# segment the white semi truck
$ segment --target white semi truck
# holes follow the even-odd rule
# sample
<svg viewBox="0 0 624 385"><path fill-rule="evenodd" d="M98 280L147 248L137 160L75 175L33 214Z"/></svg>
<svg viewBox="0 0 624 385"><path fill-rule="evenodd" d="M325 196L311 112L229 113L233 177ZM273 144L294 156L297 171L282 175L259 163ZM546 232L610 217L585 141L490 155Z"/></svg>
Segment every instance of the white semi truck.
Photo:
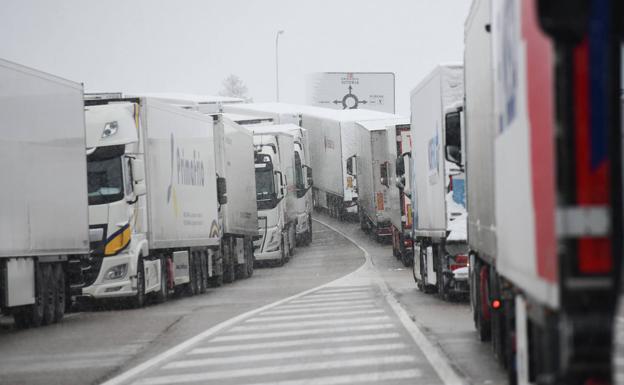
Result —
<svg viewBox="0 0 624 385"><path fill-rule="evenodd" d="M408 124L391 125L388 128L387 140L388 152L393 159L398 159L393 165L393 169L391 173L394 178L394 183L390 186L389 193L389 199L392 203L392 209L390 214L392 238L393 255L403 263L406 267L412 265L413 259L412 224L413 220L412 215L412 211L410 171L409 169L412 145L410 126L408 121ZM402 172L401 176L396 174L397 166ZM396 207L396 202L398 202L398 207Z"/></svg>
<svg viewBox="0 0 624 385"><path fill-rule="evenodd" d="M294 122L307 130L309 137L310 158L311 166L315 171L314 187L312 188L314 207L326 209L332 217L343 218L348 215L357 217L357 200L358 196L356 175L357 131L355 122L361 121L396 118L396 115L360 109L346 110L334 110L318 107L277 103L260 103L247 105L225 106L223 111L241 113L251 110L254 114L263 113L275 118L276 122L283 123Z"/></svg>
<svg viewBox="0 0 624 385"><path fill-rule="evenodd" d="M255 198L255 190L253 144L253 134L236 122L220 113L225 105L240 104L244 100L235 98L207 95L176 93L149 93L144 95L150 99L173 105L186 110L194 111L212 116L214 120L214 151L216 162L216 171L218 176L230 181L236 180L236 184L227 191L227 201L219 206L219 227L221 231L221 252L223 264L223 281L229 283L238 278L247 278L253 274L253 239L257 237L257 216ZM220 284L221 278L216 282Z"/></svg>
<svg viewBox="0 0 624 385"><path fill-rule="evenodd" d="M249 278L253 273L254 260L253 247L254 238L258 238L254 157L253 134L244 127L219 114L215 116L214 137L217 176L223 178L229 182L227 188L227 202L221 205L219 215L222 235L221 244L224 266L224 278L226 282L231 282L237 278Z"/></svg>
<svg viewBox="0 0 624 385"><path fill-rule="evenodd" d="M223 114L239 123L247 126L272 124L285 125L284 130L294 136L296 189L296 209L297 213L296 230L297 245L309 245L312 240L312 213L313 209L312 190L313 181L310 154L310 142L308 130L301 127L302 118L300 113L296 113L292 105L276 103L268 103L266 104L240 104L225 106L223 111L231 111Z"/></svg>
<svg viewBox="0 0 624 385"><path fill-rule="evenodd" d="M478 335L482 340L490 339L495 355L509 371L509 384L617 384L620 365L614 352L620 343L615 335L616 305L622 294L622 107L620 81L624 69L621 65L624 4L620 1L515 1L475 0L465 24L465 52L466 160L469 224L471 302Z"/></svg>
<svg viewBox="0 0 624 385"><path fill-rule="evenodd" d="M233 104L235 105L244 103L244 99L232 97L211 95L184 93L174 93L154 92L152 93L126 93L125 96L134 97L148 97L152 99L159 100L166 103L178 106L185 109L192 110L207 114L214 114L222 112L224 107Z"/></svg>
<svg viewBox="0 0 624 385"><path fill-rule="evenodd" d="M91 256L83 266L87 283L81 292L84 297L99 299L116 298L130 298L134 306L142 306L150 293L159 301L166 300L171 290L180 289L190 294L205 292L210 279L216 284L222 276L223 266L219 251L222 233L219 223L219 206L226 203L225 179L217 176L214 147L214 123L212 117L145 98L85 100L87 140L87 164L89 200L89 235L91 243Z"/></svg>
<svg viewBox="0 0 624 385"><path fill-rule="evenodd" d="M253 126L254 134L254 146L256 193L258 216L258 231L261 237L254 242L254 255L256 261L275 261L280 265L286 263L293 254L295 248L296 226L294 162L294 136L283 131L263 133L262 126Z"/></svg>
<svg viewBox="0 0 624 385"><path fill-rule="evenodd" d="M283 154L286 161L283 166L286 170L286 177L289 182L288 192L289 196L287 200L287 212L289 217L294 217L296 230L295 235L297 244L308 245L312 240L312 201L310 191L313 185L312 178L312 168L306 164L307 160L307 153L306 149L307 139L307 131L299 126L294 124L279 124L275 125L256 126L252 128L255 134L267 134L278 135L278 142L280 139L280 134L286 134L292 136L293 140L293 148L294 152L289 156L285 153Z"/></svg>
<svg viewBox="0 0 624 385"><path fill-rule="evenodd" d="M69 303L72 292L80 291L79 260L89 254L87 187L87 169L84 151L85 138L82 85L0 59L0 116L0 134L0 178L2 185L0 192L0 310L6 314L12 314L18 327L35 327L61 320Z"/></svg>
<svg viewBox="0 0 624 385"><path fill-rule="evenodd" d="M358 139L358 146L356 159L358 188L358 212L361 229L367 231L371 231L378 242L387 242L391 240L392 234L392 227L391 218L394 212L400 212L400 203L398 197L391 196L391 191L394 187L392 175L396 156L396 130L400 127L409 129L409 119L398 118L389 120L373 120L357 122L356 127ZM391 152L388 147L388 141L395 143L395 149Z"/></svg>
<svg viewBox="0 0 624 385"><path fill-rule="evenodd" d="M468 294L468 273L467 269L468 251L466 240L466 217L464 187L464 174L461 162L461 131L463 92L463 73L461 65L439 65L411 92L411 135L412 139L411 168L411 192L414 203L413 218L414 261L413 270L418 287L424 291L435 291L445 298L452 294ZM396 165L400 167L401 160Z"/></svg>

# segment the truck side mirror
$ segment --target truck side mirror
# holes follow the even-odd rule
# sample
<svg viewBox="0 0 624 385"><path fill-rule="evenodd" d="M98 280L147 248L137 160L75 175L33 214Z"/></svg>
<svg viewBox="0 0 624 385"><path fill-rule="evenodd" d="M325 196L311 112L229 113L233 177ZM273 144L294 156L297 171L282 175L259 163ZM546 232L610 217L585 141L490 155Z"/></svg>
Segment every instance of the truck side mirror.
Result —
<svg viewBox="0 0 624 385"><path fill-rule="evenodd" d="M145 171L144 162L142 159L132 158L130 160L132 176L135 183L140 182L145 180ZM135 194L136 192L136 187L135 189Z"/></svg>
<svg viewBox="0 0 624 385"><path fill-rule="evenodd" d="M459 111L446 113L445 120L445 159L460 166L461 166L462 157L461 150L461 117Z"/></svg>
<svg viewBox="0 0 624 385"><path fill-rule="evenodd" d="M133 188L134 195L137 197L142 196L146 194L146 185L144 180L140 180L142 181L136 182L134 183Z"/></svg>
<svg viewBox="0 0 624 385"><path fill-rule="evenodd" d="M387 187L389 187L388 169L389 164L388 163L390 162L385 162L380 165L380 181L381 185L383 185Z"/></svg>
<svg viewBox="0 0 624 385"><path fill-rule="evenodd" d="M395 163L395 173L397 177L403 176L405 172L404 161L404 157L402 156L400 156L396 158Z"/></svg>
<svg viewBox="0 0 624 385"><path fill-rule="evenodd" d="M356 155L352 155L354 156L349 157L346 162L346 171L348 175L355 176L355 165L354 160L356 159Z"/></svg>
<svg viewBox="0 0 624 385"><path fill-rule="evenodd" d="M226 179L223 177L217 177L217 196L218 202L221 206L222 205L226 204L228 200L227 197L227 186Z"/></svg>
<svg viewBox="0 0 624 385"><path fill-rule="evenodd" d="M275 177L279 176L275 183L277 187L276 191L278 192L277 195L278 200L284 196L284 184L285 186L283 175L281 171L274 171L274 175Z"/></svg>
<svg viewBox="0 0 624 385"><path fill-rule="evenodd" d="M308 188L309 187L313 186L313 177L312 168L309 166L305 165L303 166L306 170L306 176Z"/></svg>

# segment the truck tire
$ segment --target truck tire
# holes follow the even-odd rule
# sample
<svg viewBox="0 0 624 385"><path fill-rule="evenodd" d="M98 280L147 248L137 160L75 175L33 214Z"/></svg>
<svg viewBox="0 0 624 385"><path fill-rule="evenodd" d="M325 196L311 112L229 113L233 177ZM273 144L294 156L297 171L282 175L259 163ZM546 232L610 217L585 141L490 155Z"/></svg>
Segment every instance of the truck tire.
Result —
<svg viewBox="0 0 624 385"><path fill-rule="evenodd" d="M155 297L157 303L162 303L167 301L169 292L168 283L167 258L162 257L160 260L161 271L160 278L160 288Z"/></svg>
<svg viewBox="0 0 624 385"><path fill-rule="evenodd" d="M207 282L208 278L208 272L207 263L208 259L207 255L207 251L198 251L199 257L199 269L200 273L199 290L200 294L206 293L208 284Z"/></svg>
<svg viewBox="0 0 624 385"><path fill-rule="evenodd" d="M223 283L232 283L236 279L235 274L236 261L234 260L232 243L229 237L225 241L223 251Z"/></svg>
<svg viewBox="0 0 624 385"><path fill-rule="evenodd" d="M67 303L67 298L65 280L65 275L64 270L62 264L58 263L59 264L55 264L53 271L54 277L56 284L55 309L54 318L54 322L60 322L64 316Z"/></svg>
<svg viewBox="0 0 624 385"><path fill-rule="evenodd" d="M253 277L255 259L254 256L254 252L253 241L250 237L245 239L246 260L247 274L247 278Z"/></svg>
<svg viewBox="0 0 624 385"><path fill-rule="evenodd" d="M33 327L37 327L41 326L44 318L45 299L44 295L45 291L45 281L42 270L42 264L35 264L35 304L31 305L30 308L29 325Z"/></svg>
<svg viewBox="0 0 624 385"><path fill-rule="evenodd" d="M288 253L289 251L289 257L294 257L296 248L296 231L295 227L291 225L288 232L289 236L289 248Z"/></svg>
<svg viewBox="0 0 624 385"><path fill-rule="evenodd" d="M313 218L309 218L307 237L306 241L306 245L308 246L312 243L313 239L312 219Z"/></svg>
<svg viewBox="0 0 624 385"><path fill-rule="evenodd" d="M223 257L222 250L217 250L217 253L215 253L215 256L221 256L221 258L217 258L212 262L214 263L213 268L213 277L209 278L209 286L214 288L215 287L219 287L223 285ZM219 264L221 265L219 268Z"/></svg>
<svg viewBox="0 0 624 385"><path fill-rule="evenodd" d="M488 282L487 277L488 266L481 266L477 275L478 290L476 294L477 316L477 328L479 340L483 342L491 340L491 331L490 320L486 319L485 310L488 305L488 290L487 286Z"/></svg>
<svg viewBox="0 0 624 385"><path fill-rule="evenodd" d="M248 278L248 269L249 261L247 247L247 242L245 238L243 241L244 257L245 263L241 264L236 263L236 279L244 279Z"/></svg>
<svg viewBox="0 0 624 385"><path fill-rule="evenodd" d="M132 298L131 303L132 308L142 308L145 304L145 281L143 261L140 255L137 265L137 294Z"/></svg>
<svg viewBox="0 0 624 385"><path fill-rule="evenodd" d="M54 323L56 296L57 292L55 276L54 275L53 264L47 263L42 265L42 272L44 283L44 297L43 295L44 307L42 325L46 325Z"/></svg>
<svg viewBox="0 0 624 385"><path fill-rule="evenodd" d="M286 260L284 238L282 237L280 248L281 252L280 254L280 258L277 262L277 266L281 267L282 266L286 263Z"/></svg>

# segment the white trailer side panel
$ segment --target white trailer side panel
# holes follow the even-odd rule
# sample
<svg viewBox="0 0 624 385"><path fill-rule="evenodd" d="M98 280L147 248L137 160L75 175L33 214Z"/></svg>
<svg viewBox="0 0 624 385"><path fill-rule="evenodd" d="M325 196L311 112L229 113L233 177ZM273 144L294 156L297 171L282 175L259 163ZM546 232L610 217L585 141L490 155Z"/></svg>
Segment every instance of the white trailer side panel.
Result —
<svg viewBox="0 0 624 385"><path fill-rule="evenodd" d="M495 201L497 245L496 267L500 274L521 288L536 300L557 309L559 303L557 270L558 266L557 241L555 233L556 190L553 151L540 151L540 148L555 148L553 89L549 85L555 84L551 71L554 61L551 42L541 31L534 18L531 2L513 2L501 4L495 0L492 4L492 32L493 46L495 128L497 135L494 142Z"/></svg>
<svg viewBox="0 0 624 385"><path fill-rule="evenodd" d="M483 257L496 258L495 212L493 203L495 199L494 192L494 138L496 134L494 126L492 49L491 42L491 33L486 31L485 26L491 23L491 0L476 0L473 4L465 26L465 49L464 53L466 101L465 108L465 140L463 154L466 166L466 186L468 218L468 239L470 247Z"/></svg>
<svg viewBox="0 0 624 385"><path fill-rule="evenodd" d="M212 117L148 99L143 99L142 137L146 139L145 154L147 172L146 179L148 191L148 214L149 228L148 235L151 248L162 248L218 245L220 233L218 222L215 160Z"/></svg>
<svg viewBox="0 0 624 385"><path fill-rule="evenodd" d="M302 124L308 131L310 139L309 145L310 149L310 160L314 175L314 187L326 192L329 192L339 196L343 196L344 188L343 181L346 180L346 175L343 179L343 169L346 169L346 160L343 160L342 151L341 131L339 122L310 116L304 116Z"/></svg>
<svg viewBox="0 0 624 385"><path fill-rule="evenodd" d="M12 63L0 59L0 178L2 186L0 190L0 257L71 254L85 254L89 252L87 181L85 146L85 129L83 103L83 91L81 85Z"/></svg>
<svg viewBox="0 0 624 385"><path fill-rule="evenodd" d="M228 233L253 236L257 234L257 214L253 138L253 134L245 128L227 119L221 118L218 124L223 124L225 138L224 142L225 154L225 175L227 186L227 202L222 208L224 212L224 232Z"/></svg>
<svg viewBox="0 0 624 385"><path fill-rule="evenodd" d="M358 187L359 191L358 204L363 207L374 223L385 221L390 221L393 215L398 216L398 225L400 229L400 203L398 190L394 184L394 160L396 156L396 123L404 119L400 119L396 121L372 121L358 122L359 143L360 147L358 154ZM387 170L385 184L382 184L381 173L382 165Z"/></svg>
<svg viewBox="0 0 624 385"><path fill-rule="evenodd" d="M463 90L462 69L460 65L448 65L438 67L422 82L411 92L411 114L412 154L412 180L414 204L414 229L417 234L436 236L444 236L447 230L446 189L449 181L444 153L444 115L445 109L462 101Z"/></svg>

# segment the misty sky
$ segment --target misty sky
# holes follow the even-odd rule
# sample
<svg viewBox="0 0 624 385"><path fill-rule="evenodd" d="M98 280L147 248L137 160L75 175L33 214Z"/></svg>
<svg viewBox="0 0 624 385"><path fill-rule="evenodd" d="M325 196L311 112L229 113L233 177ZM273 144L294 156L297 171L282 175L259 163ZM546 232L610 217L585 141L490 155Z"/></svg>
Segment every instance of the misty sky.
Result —
<svg viewBox="0 0 624 385"><path fill-rule="evenodd" d="M83 83L87 91L114 91L179 92L215 94L221 89L221 82L229 74L236 74L244 81L255 101L273 101L275 97L275 32L281 28L286 32L280 39L280 99L285 102L302 103L306 100L306 75L311 72L332 71L387 71L396 73L397 113L409 114L409 91L439 62L461 62L463 54L463 28L471 0L228 0L222 1L174 0L1 0L0 5L0 57Z"/></svg>

